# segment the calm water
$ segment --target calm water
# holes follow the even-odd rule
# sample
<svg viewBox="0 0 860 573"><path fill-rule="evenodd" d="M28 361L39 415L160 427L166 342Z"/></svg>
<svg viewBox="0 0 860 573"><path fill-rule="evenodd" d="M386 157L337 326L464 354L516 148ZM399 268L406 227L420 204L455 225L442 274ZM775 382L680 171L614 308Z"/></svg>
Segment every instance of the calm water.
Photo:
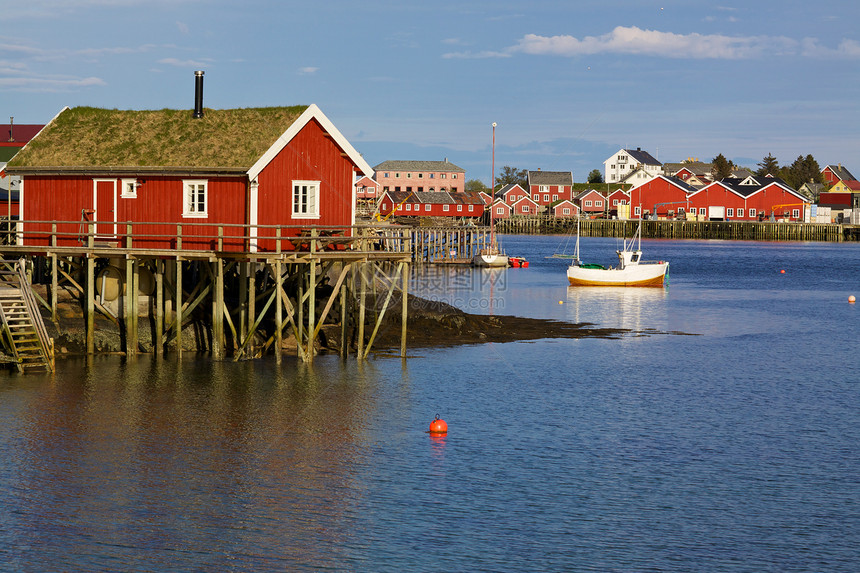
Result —
<svg viewBox="0 0 860 573"><path fill-rule="evenodd" d="M529 257L532 266L498 273L465 269L416 269L412 289L476 312L543 317L630 329L633 333L614 340L556 340L415 351L407 361L379 356L362 365L324 355L310 369L288 359L280 368L270 359L246 363L107 358L60 361L54 376L0 374L0 570L26 571L857 571L860 555L860 399L857 368L858 310L846 298L860 295L860 246L848 244L645 241L646 258L671 260L668 289L569 289L563 261L541 258L563 247L562 237L504 237L507 251ZM615 239L582 239L584 259L611 262ZM436 440L424 432L437 412L449 423L449 436Z"/></svg>

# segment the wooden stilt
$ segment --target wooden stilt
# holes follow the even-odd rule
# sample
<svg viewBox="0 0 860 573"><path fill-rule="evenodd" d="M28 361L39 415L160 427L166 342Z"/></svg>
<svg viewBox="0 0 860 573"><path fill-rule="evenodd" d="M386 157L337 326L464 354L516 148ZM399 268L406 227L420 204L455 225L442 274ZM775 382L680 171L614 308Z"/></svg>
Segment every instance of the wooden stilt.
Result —
<svg viewBox="0 0 860 573"><path fill-rule="evenodd" d="M276 359L276 363L280 365L282 358L282 339L283 317L283 290L282 285L283 281L281 260L275 261L275 282L276 294L275 343L274 351Z"/></svg>
<svg viewBox="0 0 860 573"><path fill-rule="evenodd" d="M155 311L156 315L155 320L155 337L153 347L153 351L156 356L162 356L163 350L163 345L164 319L165 315L164 310L164 262L155 258L154 262L155 268L155 279L156 283L155 288Z"/></svg>
<svg viewBox="0 0 860 573"><path fill-rule="evenodd" d="M214 304L213 311L213 354L216 359L223 359L226 345L224 333L224 266L222 257L217 257L214 263L215 267L214 275L215 281L215 287L213 295Z"/></svg>
<svg viewBox="0 0 860 573"><path fill-rule="evenodd" d="M366 290L366 282L365 275L367 263L363 263L355 266L359 273L359 306L358 329L357 352L357 357L360 361L364 359L364 336L365 316L366 310L365 306Z"/></svg>
<svg viewBox="0 0 860 573"><path fill-rule="evenodd" d="M408 311L408 283L409 267L408 263L402 263L401 286L402 301L401 314L401 357L406 358L407 323Z"/></svg>
<svg viewBox="0 0 860 573"><path fill-rule="evenodd" d="M183 276L182 261L178 258L175 262L176 271L175 286L176 284L175 305L175 331L177 355L181 358L182 352L182 347L183 301Z"/></svg>
<svg viewBox="0 0 860 573"><path fill-rule="evenodd" d="M94 338L95 322L95 290L94 286L95 280L94 272L95 266L95 261L91 253L87 255L86 264L86 302L87 314L86 318L87 322L86 337L87 354L92 355L95 349ZM88 235L87 242L90 249L94 247L94 223L88 223Z"/></svg>
<svg viewBox="0 0 860 573"><path fill-rule="evenodd" d="M348 327L347 300L347 285L342 283L340 290L340 301L341 305L340 314L340 321L341 327L339 353L342 358L346 359L348 355L348 341L347 337Z"/></svg>
<svg viewBox="0 0 860 573"><path fill-rule="evenodd" d="M312 363L314 354L315 320L315 303L316 281L316 262L313 258L310 263L309 276L308 309L308 338L307 359L308 363Z"/></svg>

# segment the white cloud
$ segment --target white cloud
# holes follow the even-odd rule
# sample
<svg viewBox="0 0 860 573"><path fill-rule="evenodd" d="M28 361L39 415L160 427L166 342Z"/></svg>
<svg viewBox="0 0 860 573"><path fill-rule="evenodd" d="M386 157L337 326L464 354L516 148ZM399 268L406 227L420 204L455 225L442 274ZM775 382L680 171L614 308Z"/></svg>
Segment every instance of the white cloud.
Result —
<svg viewBox="0 0 860 573"><path fill-rule="evenodd" d="M84 78L74 77L44 76L30 76L22 75L17 77L0 77L0 88L21 91L50 92L62 92L72 90L76 88L107 85L105 81L100 78L94 77L88 77Z"/></svg>
<svg viewBox="0 0 860 573"><path fill-rule="evenodd" d="M178 67L194 67L199 69L201 67L209 64L212 62L206 62L198 60L181 60L177 58L164 58L159 60L158 59L158 63Z"/></svg>
<svg viewBox="0 0 860 573"><path fill-rule="evenodd" d="M843 39L835 49L821 46L816 38L805 38L802 43L802 55L810 57L823 57L860 58L860 42L853 40Z"/></svg>
<svg viewBox="0 0 860 573"><path fill-rule="evenodd" d="M442 58L449 59L476 59L499 58L507 58L511 57L511 53L507 52L491 51L483 51L479 52L456 52L443 54Z"/></svg>
<svg viewBox="0 0 860 573"><path fill-rule="evenodd" d="M299 69L299 73L303 75L313 74L317 72L319 69L318 67L306 66L308 67L303 67Z"/></svg>
<svg viewBox="0 0 860 573"><path fill-rule="evenodd" d="M176 23L178 29L180 33L185 35L189 33L189 27L186 23L178 21Z"/></svg>
<svg viewBox="0 0 860 573"><path fill-rule="evenodd" d="M553 55L570 57L606 53L630 54L674 58L705 59L742 59L758 57L767 54L784 53L793 51L798 42L785 37L761 36L739 37L720 35L705 35L697 33L683 34L618 26L610 33L599 36L587 36L581 39L567 35L547 37L529 33L507 52L520 52L533 55Z"/></svg>

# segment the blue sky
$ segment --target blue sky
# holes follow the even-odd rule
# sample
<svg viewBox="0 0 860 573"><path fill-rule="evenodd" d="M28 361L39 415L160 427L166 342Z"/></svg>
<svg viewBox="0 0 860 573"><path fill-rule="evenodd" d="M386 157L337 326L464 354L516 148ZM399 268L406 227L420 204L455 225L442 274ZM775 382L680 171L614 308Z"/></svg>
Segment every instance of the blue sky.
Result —
<svg viewBox="0 0 860 573"><path fill-rule="evenodd" d="M14 115L16 123L46 123L65 105L131 109L192 108L194 70L205 70L205 107L220 108L317 104L372 166L389 159L449 160L467 170L467 178L490 181L492 122L496 122L496 171L504 164L523 169L572 171L577 182L621 147L641 147L665 163L696 157L706 161L720 153L742 165L753 166L770 152L786 165L800 155L813 154L821 165L841 163L860 177L860 5L854 0L637 1L475 0L416 2L397 0L340 1L70 0L0 0L0 122Z"/></svg>

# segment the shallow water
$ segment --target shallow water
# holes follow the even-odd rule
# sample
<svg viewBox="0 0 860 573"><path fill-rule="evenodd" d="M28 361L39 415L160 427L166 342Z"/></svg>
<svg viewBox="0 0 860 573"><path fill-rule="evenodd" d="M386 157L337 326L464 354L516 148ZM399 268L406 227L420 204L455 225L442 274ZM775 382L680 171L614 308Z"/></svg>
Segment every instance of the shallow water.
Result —
<svg viewBox="0 0 860 573"><path fill-rule="evenodd" d="M635 330L619 339L550 340L413 351L407 361L380 356L362 364L321 355L310 369L289 358L279 368L272 358L237 364L184 356L182 360L102 358L61 360L53 376L3 374L0 383L0 560L9 571L262 571L329 570L346 571L854 571L860 558L860 414L856 364L858 311L846 298L860 292L860 246L849 244L644 241L645 258L670 260L670 286L665 289L576 289L565 286L565 261L542 258L563 247L564 237L503 237L508 252L528 256L531 268L494 271L448 268L414 268L411 290L477 312L551 318ZM583 259L610 263L615 239L582 239ZM425 432L436 413L448 421L449 435L435 439Z"/></svg>

